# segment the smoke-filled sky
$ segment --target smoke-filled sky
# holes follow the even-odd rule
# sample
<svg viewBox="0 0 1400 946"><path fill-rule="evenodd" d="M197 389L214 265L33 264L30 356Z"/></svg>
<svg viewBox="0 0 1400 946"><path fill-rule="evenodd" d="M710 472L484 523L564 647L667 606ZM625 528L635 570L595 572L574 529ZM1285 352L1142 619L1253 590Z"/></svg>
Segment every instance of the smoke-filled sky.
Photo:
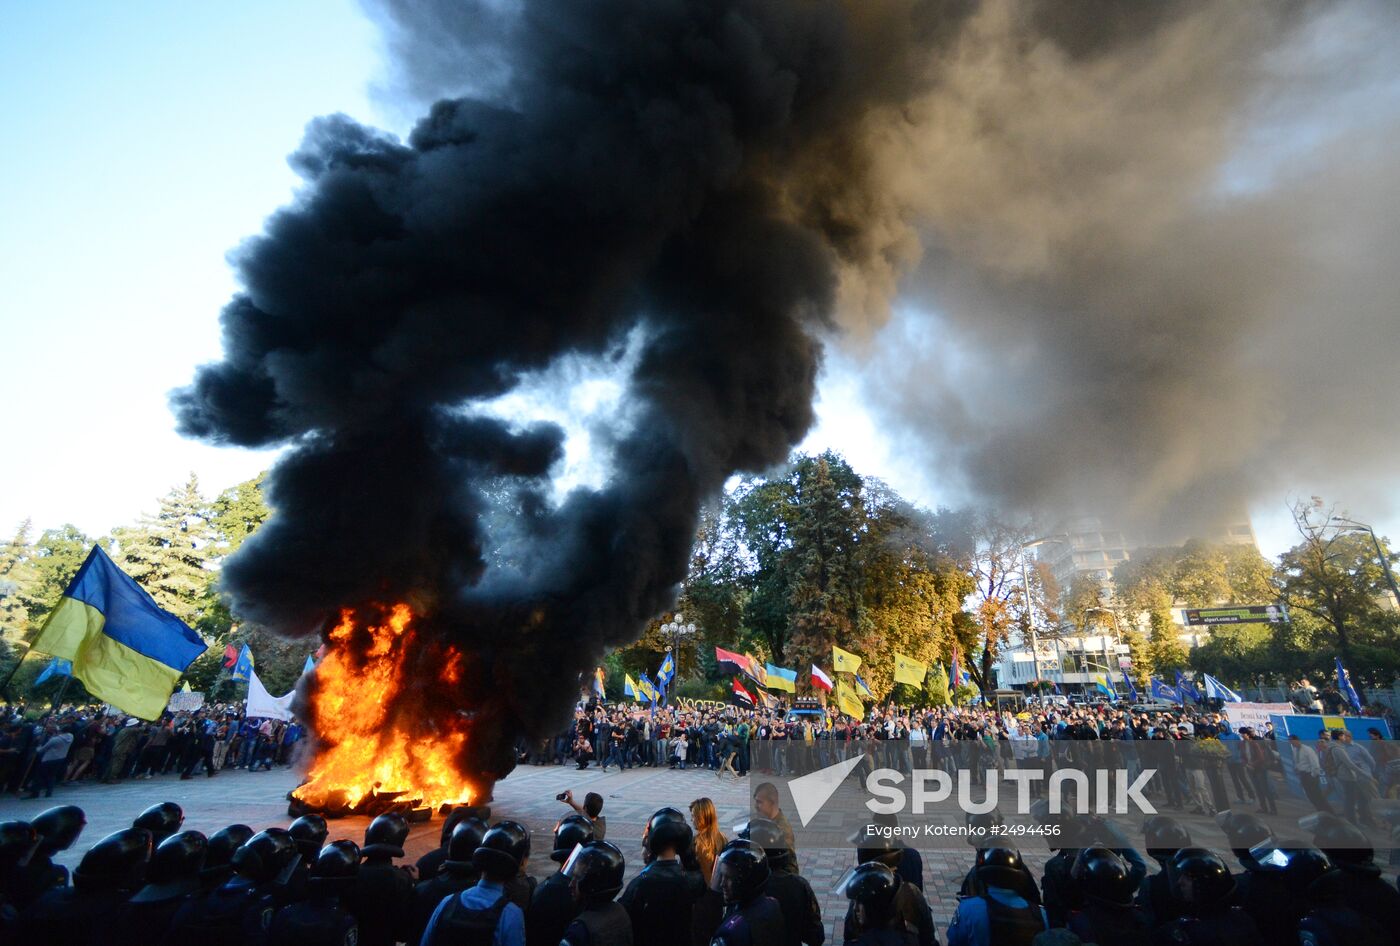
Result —
<svg viewBox="0 0 1400 946"><path fill-rule="evenodd" d="M859 468L926 502L984 499L1001 504L1176 520L1248 503L1268 552L1288 541L1278 525L1286 496L1319 493L1395 534L1400 508L1392 366L1400 349L1396 253L1400 72L1386 43L1397 27L1394 4L1355 1L1335 4L1082 3L1070 4L868 2L846 27L849 102L832 103L831 130L776 169L795 219L830 236L841 261L814 428L803 446L843 448ZM197 468L211 488L258 470L269 458L177 441L163 395L218 352L214 314L234 285L222 258L288 197L295 180L284 162L311 116L340 111L403 136L439 95L498 92L521 65L511 17L424 18L407 7L246 5L235 15L140 3L124 10L9 8L3 15L4 124L26 145L0 154L7 222L0 229L0 314L8 343L0 354L12 394L0 527L31 513L42 526L70 519L99 532L149 506L152 493ZM594 442L621 390L594 365L595 378L549 409L557 420L581 405L603 411ZM568 475L599 483L599 450L574 437L565 446ZM514 416L540 405L518 391L501 409Z"/></svg>

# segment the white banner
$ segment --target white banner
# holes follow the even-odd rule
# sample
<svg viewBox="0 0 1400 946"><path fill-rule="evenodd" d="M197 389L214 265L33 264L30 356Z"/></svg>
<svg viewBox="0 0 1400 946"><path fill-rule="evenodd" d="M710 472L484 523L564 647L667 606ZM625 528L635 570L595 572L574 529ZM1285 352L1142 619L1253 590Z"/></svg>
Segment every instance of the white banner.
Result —
<svg viewBox="0 0 1400 946"><path fill-rule="evenodd" d="M291 705L295 691L291 691L281 697L273 697L262 684L254 670L250 670L249 679L249 691L245 709L246 716L250 718L271 718L286 721L292 720Z"/></svg>
<svg viewBox="0 0 1400 946"><path fill-rule="evenodd" d="M205 693L198 691L177 691L169 698L168 709L172 712L193 712L202 708L205 702Z"/></svg>
<svg viewBox="0 0 1400 946"><path fill-rule="evenodd" d="M1293 709L1290 703L1269 703L1242 702L1238 703L1226 703L1223 709L1236 733L1243 727L1247 726L1262 734L1269 719L1270 715L1291 713Z"/></svg>

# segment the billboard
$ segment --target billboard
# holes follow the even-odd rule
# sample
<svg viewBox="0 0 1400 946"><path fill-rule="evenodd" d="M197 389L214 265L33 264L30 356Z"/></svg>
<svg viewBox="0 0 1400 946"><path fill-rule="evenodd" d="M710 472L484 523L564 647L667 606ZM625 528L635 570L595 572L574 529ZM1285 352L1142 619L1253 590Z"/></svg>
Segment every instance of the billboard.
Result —
<svg viewBox="0 0 1400 946"><path fill-rule="evenodd" d="M1184 617L1187 625L1196 626L1204 626L1247 623L1279 623L1288 620L1287 609L1282 605L1265 605L1261 606L1231 606L1215 608L1196 608L1184 609Z"/></svg>

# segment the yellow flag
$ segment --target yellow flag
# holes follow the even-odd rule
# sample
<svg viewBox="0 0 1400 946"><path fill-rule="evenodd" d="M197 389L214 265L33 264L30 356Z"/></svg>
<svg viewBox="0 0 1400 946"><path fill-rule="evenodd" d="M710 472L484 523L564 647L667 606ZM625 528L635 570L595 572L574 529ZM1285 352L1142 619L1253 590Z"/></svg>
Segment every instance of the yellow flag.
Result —
<svg viewBox="0 0 1400 946"><path fill-rule="evenodd" d="M640 692L637 684L629 674L624 675L624 696L630 696L636 699L640 697Z"/></svg>
<svg viewBox="0 0 1400 946"><path fill-rule="evenodd" d="M896 683L903 683L918 687L923 685L927 672L927 664L913 659L896 652L895 657L894 679Z"/></svg>
<svg viewBox="0 0 1400 946"><path fill-rule="evenodd" d="M859 670L862 662L861 657L833 645L833 658L834 670L838 672L849 672L853 673Z"/></svg>
<svg viewBox="0 0 1400 946"><path fill-rule="evenodd" d="M855 693L843 680L837 683L835 690L836 699L841 712L857 720L863 720L865 713L864 706Z"/></svg>

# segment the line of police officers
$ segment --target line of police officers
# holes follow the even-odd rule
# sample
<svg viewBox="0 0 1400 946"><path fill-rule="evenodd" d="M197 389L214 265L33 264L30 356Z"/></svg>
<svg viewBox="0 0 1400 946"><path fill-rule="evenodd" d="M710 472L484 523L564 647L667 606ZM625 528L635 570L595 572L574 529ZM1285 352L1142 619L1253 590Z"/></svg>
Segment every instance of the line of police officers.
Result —
<svg viewBox="0 0 1400 946"><path fill-rule="evenodd" d="M52 858L76 843L86 820L75 805L50 809L29 822L0 823L0 943L229 946L247 944L480 946L822 946L824 935L817 898L798 869L791 838L775 821L755 817L719 855L708 885L695 857L692 831L681 811L663 807L643 832L644 868L623 890L624 856L615 845L596 839L588 817L570 814L555 826L551 855L560 868L537 886L523 871L531 849L528 829L508 820L489 827L469 809L456 810L444 825L441 846L417 862L418 880L398 865L409 828L401 815L382 815L369 824L362 847L346 839L328 843L325 819L306 814L284 830L229 826L210 837L181 829L183 812L167 801L87 850L71 878ZM1366 836L1348 822L1324 812L1303 821L1312 843L1279 839L1247 813L1224 812L1218 817L1242 869L1233 874L1218 855L1193 845L1184 825L1160 815L1144 825L1148 853L1163 869L1149 877L1146 864L1110 823L1092 816L1058 819L1051 856L1039 885L1014 847L978 848L948 931L949 946L1029 946L1059 928L1098 946L1169 944L1368 946L1400 943L1400 892L1383 880ZM842 939L857 946L938 946L918 853L872 828L855 836L858 864L842 882L849 903ZM970 819L984 829L993 815Z"/></svg>

